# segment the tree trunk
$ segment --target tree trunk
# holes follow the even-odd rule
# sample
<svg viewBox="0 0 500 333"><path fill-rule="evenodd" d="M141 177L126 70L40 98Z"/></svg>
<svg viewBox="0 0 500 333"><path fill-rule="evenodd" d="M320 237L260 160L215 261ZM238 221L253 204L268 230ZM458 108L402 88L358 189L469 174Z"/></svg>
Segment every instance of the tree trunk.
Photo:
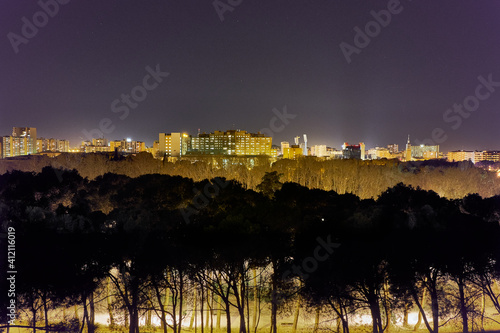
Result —
<svg viewBox="0 0 500 333"><path fill-rule="evenodd" d="M207 308L208 306L207 317L206 326L207 328L210 324L210 332L213 333L213 316L214 296L214 292L207 288Z"/></svg>
<svg viewBox="0 0 500 333"><path fill-rule="evenodd" d="M125 308L124 311L124 326L127 330L128 329L130 325L129 324L129 312L127 308Z"/></svg>
<svg viewBox="0 0 500 333"><path fill-rule="evenodd" d="M217 313L217 317L216 328L219 329L221 328L221 320L222 308L221 299L218 295L217 297L218 303L217 301L218 306Z"/></svg>
<svg viewBox="0 0 500 333"><path fill-rule="evenodd" d="M189 329L192 329L193 327L194 321L196 316L197 308L197 292L195 289L194 295L193 306L192 315L190 321Z"/></svg>
<svg viewBox="0 0 500 333"><path fill-rule="evenodd" d="M298 321L300 312L301 302L301 298L299 294L298 297L296 304L296 308L295 310L293 324L292 329L292 333L296 333L297 329Z"/></svg>
<svg viewBox="0 0 500 333"><path fill-rule="evenodd" d="M458 279L457 283L459 288L460 310L460 311L462 318L463 333L467 333L469 332L468 327L468 314L466 302L465 297L464 282L462 277L460 276Z"/></svg>
<svg viewBox="0 0 500 333"><path fill-rule="evenodd" d="M112 297L110 293L110 279L108 276L106 279L106 283L107 303L107 307L109 315L109 318L110 328L114 328L115 327L115 323L113 313L112 301Z"/></svg>
<svg viewBox="0 0 500 333"><path fill-rule="evenodd" d="M90 312L88 316L88 333L94 333L95 331L95 311L94 296L92 291L89 295L89 306Z"/></svg>
<svg viewBox="0 0 500 333"><path fill-rule="evenodd" d="M42 299L43 303L44 319L45 325L45 329L46 333L49 333L49 327L48 316L48 312L47 299L46 294L43 294Z"/></svg>
<svg viewBox="0 0 500 333"><path fill-rule="evenodd" d="M423 307L425 305L425 301L427 292L427 287L423 286L421 301L419 300L415 290L414 288L411 289L413 298L419 309L418 315L418 319L416 324L414 327L414 331L417 331L421 324L423 318L426 326L429 331L432 332L432 329L429 324L425 315L425 313Z"/></svg>
<svg viewBox="0 0 500 333"><path fill-rule="evenodd" d="M200 286L201 297L200 298L200 323L201 333L204 333L204 292L203 283L201 283Z"/></svg>
<svg viewBox="0 0 500 333"><path fill-rule="evenodd" d="M409 310L408 303L406 302L404 303L403 314L403 327L406 328L409 326L408 322ZM419 311L419 317L421 320L421 316Z"/></svg>
<svg viewBox="0 0 500 333"><path fill-rule="evenodd" d="M257 272L255 268L253 270L253 280L254 294L253 292L254 304L252 326L253 331L256 332L257 332L257 324L258 304L258 299L257 276Z"/></svg>
<svg viewBox="0 0 500 333"><path fill-rule="evenodd" d="M167 333L167 328L168 326L166 320L166 312L165 305L164 305L167 300L167 295L165 298L165 303L162 299L160 288L158 286L155 279L153 277L152 281L153 289L154 289L158 304L160 309L160 313L161 329L163 333ZM168 288L166 288L166 296L167 294Z"/></svg>
<svg viewBox="0 0 500 333"><path fill-rule="evenodd" d="M433 320L433 333L437 333L439 329L439 311L438 296L435 284L434 284L432 289L430 293L431 297L431 304Z"/></svg>
<svg viewBox="0 0 500 333"><path fill-rule="evenodd" d="M130 305L129 310L130 318L129 333L139 333L139 317L138 308L139 302L138 297L139 297L138 293L139 285L138 287L138 282L136 278L132 277L131 286L131 290L132 302Z"/></svg>
<svg viewBox="0 0 500 333"><path fill-rule="evenodd" d="M372 318L372 327L373 333L382 333L383 331L382 327L381 318L380 307L378 297L373 290L370 290L370 294L368 296L367 294L367 299L369 306Z"/></svg>
<svg viewBox="0 0 500 333"><path fill-rule="evenodd" d="M227 327L226 329L227 333L231 333L231 325L230 308L230 304L228 300L225 300L225 304L226 318Z"/></svg>
<svg viewBox="0 0 500 333"><path fill-rule="evenodd" d="M33 329L33 333L36 333L36 324L37 312L35 304L35 300L34 299L31 308L33 318L32 319Z"/></svg>
<svg viewBox="0 0 500 333"><path fill-rule="evenodd" d="M277 274L276 264L277 263L273 262L272 286L272 290L271 309L271 333L277 333L277 278L276 274Z"/></svg>
<svg viewBox="0 0 500 333"><path fill-rule="evenodd" d="M245 301L244 297L245 293L244 286L244 281L242 278L242 282L238 287L238 283L236 280L232 280L231 287L234 293L234 296L236 300L236 305L240 319L240 327L239 332L242 333L246 333L245 310Z"/></svg>
<svg viewBox="0 0 500 333"><path fill-rule="evenodd" d="M482 294L481 307L481 331L484 331L484 320L485 310L486 300L486 296L483 290Z"/></svg>
<svg viewBox="0 0 500 333"><path fill-rule="evenodd" d="M83 308L83 312L82 325L80 329L80 333L82 333L84 329L85 325L85 323L88 323L88 316L87 303L87 299L85 293L83 293L82 298Z"/></svg>
<svg viewBox="0 0 500 333"><path fill-rule="evenodd" d="M321 307L320 309L319 305L316 309L315 319L313 333L317 333L319 328L319 323Z"/></svg>
<svg viewBox="0 0 500 333"><path fill-rule="evenodd" d="M168 327L166 316L166 313L168 310L170 294L170 291L168 287L166 288L165 289L165 299L162 305L161 304L162 318L162 324L161 322L162 328L164 333L167 333ZM167 283L168 281L168 274L167 276Z"/></svg>
<svg viewBox="0 0 500 333"><path fill-rule="evenodd" d="M384 281L384 307L386 318L386 324L384 330L386 332L390 332L392 329L392 310L390 302L389 293L389 285L388 280Z"/></svg>
<svg viewBox="0 0 500 333"><path fill-rule="evenodd" d="M383 331L381 326L381 322L380 309L378 304L376 303L370 303L370 308L372 319L372 327L373 333L382 333Z"/></svg>
<svg viewBox="0 0 500 333"><path fill-rule="evenodd" d="M179 275L179 298L178 302L179 306L179 310L178 331L177 333L181 333L182 327L182 320L183 302L184 284L184 280L182 270L180 270L178 271ZM175 312L174 315L175 317Z"/></svg>

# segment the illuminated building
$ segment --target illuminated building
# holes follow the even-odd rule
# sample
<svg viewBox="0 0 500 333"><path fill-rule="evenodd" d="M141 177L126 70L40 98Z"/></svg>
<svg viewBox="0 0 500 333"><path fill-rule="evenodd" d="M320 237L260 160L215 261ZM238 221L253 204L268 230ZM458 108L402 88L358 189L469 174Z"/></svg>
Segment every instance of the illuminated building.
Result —
<svg viewBox="0 0 500 333"><path fill-rule="evenodd" d="M37 136L37 132L36 128L30 127L13 127L12 137L28 137L32 138L36 141Z"/></svg>
<svg viewBox="0 0 500 333"><path fill-rule="evenodd" d="M399 152L399 148L398 144L391 144L387 146L387 148L391 154L398 154Z"/></svg>
<svg viewBox="0 0 500 333"><path fill-rule="evenodd" d="M326 145L315 145L311 147L311 155L314 156L320 157L329 156Z"/></svg>
<svg viewBox="0 0 500 333"><path fill-rule="evenodd" d="M106 147L108 146L108 142L107 139L103 138L93 138L92 141L92 145L98 147Z"/></svg>
<svg viewBox="0 0 500 333"><path fill-rule="evenodd" d="M365 158L365 145L362 141L357 145L349 145L346 141L342 146L342 155L344 159L360 159L364 160Z"/></svg>
<svg viewBox="0 0 500 333"><path fill-rule="evenodd" d="M68 152L70 151L69 146L69 141L67 140L61 140L50 138L51 139L42 138L38 138L36 141L36 149L37 153L46 152L50 151L53 152Z"/></svg>
<svg viewBox="0 0 500 333"><path fill-rule="evenodd" d="M0 154L2 158L18 156L34 154L36 153L37 133L36 128L30 127L13 127L12 135L2 137L2 149Z"/></svg>
<svg viewBox="0 0 500 333"><path fill-rule="evenodd" d="M439 157L439 145L435 145L431 146L420 144L422 145L416 146L411 146L411 155L413 159L424 159L426 160L431 159L435 159Z"/></svg>
<svg viewBox="0 0 500 333"><path fill-rule="evenodd" d="M415 146L411 146L409 134L408 139L406 146L405 155L405 161L417 160L421 160L436 159L440 157L439 145L425 145L423 144Z"/></svg>
<svg viewBox="0 0 500 333"><path fill-rule="evenodd" d="M159 133L158 149L158 153L160 157L181 157L187 154L189 147L191 143L191 138L188 134L182 133Z"/></svg>
<svg viewBox="0 0 500 333"><path fill-rule="evenodd" d="M498 162L500 161L500 152L498 151L483 151L483 160L487 161Z"/></svg>
<svg viewBox="0 0 500 333"><path fill-rule="evenodd" d="M286 159L296 159L301 156L303 156L303 151L300 145L293 145L289 147L284 149L283 154L283 158Z"/></svg>
<svg viewBox="0 0 500 333"><path fill-rule="evenodd" d="M208 134L204 133L198 134L198 137L192 137L190 148L188 148L189 154L196 155L225 155L248 156L266 155L271 157L273 154L271 149L272 143L272 138L260 133L255 134L239 130L230 130L225 132L217 131Z"/></svg>
<svg viewBox="0 0 500 333"><path fill-rule="evenodd" d="M118 140L114 140L109 142L109 151L114 152L114 151L122 153L139 153L147 150L144 142L140 141L134 141L129 138L126 139Z"/></svg>
<svg viewBox="0 0 500 333"><path fill-rule="evenodd" d="M474 154L474 163L476 163L480 161L483 161L484 159L484 152L482 151L475 151Z"/></svg>
<svg viewBox="0 0 500 333"><path fill-rule="evenodd" d="M92 141L82 141L80 148L80 151L86 153L108 152L110 152L109 147L107 144L107 139L101 138L98 139L92 139Z"/></svg>
<svg viewBox="0 0 500 333"><path fill-rule="evenodd" d="M411 161L412 159L412 153L410 140L410 136L408 134L408 138L405 151L405 156L404 160L407 161Z"/></svg>
<svg viewBox="0 0 500 333"><path fill-rule="evenodd" d="M148 150L153 156L154 157L158 157L159 149L159 141L157 140L153 142L153 146L152 148L148 148Z"/></svg>
<svg viewBox="0 0 500 333"><path fill-rule="evenodd" d="M448 152L447 156L447 160L451 162L466 161L471 161L475 164L475 157L476 155L474 151L469 151L459 150L457 151L452 151Z"/></svg>
<svg viewBox="0 0 500 333"><path fill-rule="evenodd" d="M307 144L308 140L307 139L307 135L305 134L303 135L304 141L304 143L300 145L303 149L303 153L306 157L308 154L308 148Z"/></svg>
<svg viewBox="0 0 500 333"><path fill-rule="evenodd" d="M283 155L284 151L285 148L289 148L290 146L289 142L281 142L281 155Z"/></svg>
<svg viewBox="0 0 500 333"><path fill-rule="evenodd" d="M368 158L373 159L380 159L384 158L389 159L394 158L391 152L388 148L378 147L367 150L369 151L368 152Z"/></svg>

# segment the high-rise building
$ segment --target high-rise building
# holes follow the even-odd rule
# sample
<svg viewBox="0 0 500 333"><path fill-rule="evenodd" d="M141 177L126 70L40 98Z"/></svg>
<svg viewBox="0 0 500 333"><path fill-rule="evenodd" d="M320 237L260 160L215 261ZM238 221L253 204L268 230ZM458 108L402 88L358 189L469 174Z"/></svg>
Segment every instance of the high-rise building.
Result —
<svg viewBox="0 0 500 333"><path fill-rule="evenodd" d="M70 150L69 145L69 141L67 140L57 140L57 146L56 151L61 152L69 152Z"/></svg>
<svg viewBox="0 0 500 333"><path fill-rule="evenodd" d="M36 128L30 127L13 127L12 136L15 137L30 137L34 139L36 141L37 136L37 132Z"/></svg>
<svg viewBox="0 0 500 333"><path fill-rule="evenodd" d="M36 132L36 128L30 127L13 127L12 135L2 137L2 149L0 154L2 158L9 157L34 154L36 153L37 141Z"/></svg>
<svg viewBox="0 0 500 333"><path fill-rule="evenodd" d="M194 155L225 155L248 156L265 155L272 156L272 152L271 148L272 144L272 138L260 133L255 134L239 130L231 130L223 132L221 131L216 131L212 133L201 133L196 137L191 137L191 144L188 149L188 153Z"/></svg>

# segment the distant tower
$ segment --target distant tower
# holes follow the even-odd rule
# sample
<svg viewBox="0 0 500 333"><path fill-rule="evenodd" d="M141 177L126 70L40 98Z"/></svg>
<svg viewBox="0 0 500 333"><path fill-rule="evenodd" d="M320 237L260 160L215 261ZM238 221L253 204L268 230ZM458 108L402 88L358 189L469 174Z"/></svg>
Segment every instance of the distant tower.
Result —
<svg viewBox="0 0 500 333"><path fill-rule="evenodd" d="M306 156L308 155L307 146L307 136L305 133L303 136L304 140L304 144L303 155Z"/></svg>
<svg viewBox="0 0 500 333"><path fill-rule="evenodd" d="M411 150L410 135L408 135L408 138L406 146L405 156L405 160L407 161L411 161L412 157Z"/></svg>
<svg viewBox="0 0 500 333"><path fill-rule="evenodd" d="M296 136L294 139L295 145L299 145L300 136Z"/></svg>

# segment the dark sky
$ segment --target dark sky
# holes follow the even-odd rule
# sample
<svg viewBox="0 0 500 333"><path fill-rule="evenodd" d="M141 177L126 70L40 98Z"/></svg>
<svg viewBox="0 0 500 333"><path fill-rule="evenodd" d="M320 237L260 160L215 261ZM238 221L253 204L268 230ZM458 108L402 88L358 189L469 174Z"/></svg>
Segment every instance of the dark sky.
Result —
<svg viewBox="0 0 500 333"><path fill-rule="evenodd" d="M151 145L160 132L189 132L240 129L255 132L274 124L273 143L292 141L294 136L306 133L310 144L324 144L339 148L342 142L365 142L368 147L397 143L403 146L409 133L413 141L431 139L434 128L441 128L448 139L441 141L442 150L461 149L500 149L500 87L479 88L482 101L474 104L479 75L500 83L500 0L402 0L386 26L371 32L369 44L352 55L349 64L339 45L344 42L354 46L355 26L365 31L365 24L375 20L371 12L385 10L397 1L314 0L222 0L221 3L240 4L225 12L222 22L211 0L154 1L74 0L59 5L59 11L45 22L41 5L35 1L3 0L0 5L0 33L4 36L0 53L0 135L10 134L13 126L29 126L38 128L38 136L70 139L71 146L75 146L85 137L82 131L98 130L100 121L108 117L112 131L104 136L110 139L133 138ZM123 94L130 94L133 89L140 99L147 66L155 69L158 64L161 72L171 73L155 87L153 78L147 82L152 90L125 116L124 112L113 113L111 104ZM24 16L30 25L35 19L39 24L38 32L20 44L11 42L23 37ZM281 112L285 106L288 113L297 116L282 127L282 121L273 121L275 108ZM476 111L459 114L445 111L468 100ZM116 108L127 105L118 99ZM49 4L56 0L40 0ZM374 30L381 26L369 24Z"/></svg>

